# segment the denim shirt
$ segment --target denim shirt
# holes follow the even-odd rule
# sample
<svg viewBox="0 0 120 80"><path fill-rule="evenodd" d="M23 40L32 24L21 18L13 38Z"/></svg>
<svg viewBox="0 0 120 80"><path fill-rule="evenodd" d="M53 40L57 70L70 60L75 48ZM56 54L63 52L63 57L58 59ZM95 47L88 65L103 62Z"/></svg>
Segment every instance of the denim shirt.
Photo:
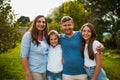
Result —
<svg viewBox="0 0 120 80"><path fill-rule="evenodd" d="M23 37L22 39L21 48L21 53L20 54L21 58L28 58L29 67L31 72L45 73L44 72L46 71L47 67L47 59L48 49L48 45L44 36L44 40L41 42L40 43L38 46L32 43L31 34L30 32L26 32Z"/></svg>

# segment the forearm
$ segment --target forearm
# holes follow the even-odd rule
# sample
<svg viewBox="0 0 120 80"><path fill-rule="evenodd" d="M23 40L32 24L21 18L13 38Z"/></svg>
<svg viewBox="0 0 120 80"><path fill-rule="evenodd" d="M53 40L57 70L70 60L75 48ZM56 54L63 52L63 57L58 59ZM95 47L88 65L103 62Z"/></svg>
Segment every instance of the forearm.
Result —
<svg viewBox="0 0 120 80"><path fill-rule="evenodd" d="M101 55L102 54L98 53L95 55L96 65L95 70L93 76L92 75L92 80L96 80L101 70L102 66L102 60Z"/></svg>
<svg viewBox="0 0 120 80"><path fill-rule="evenodd" d="M25 58L20 59L22 60L22 65L25 72L26 76L31 76L31 73L29 67L28 60L29 59Z"/></svg>
<svg viewBox="0 0 120 80"><path fill-rule="evenodd" d="M97 78L101 70L102 66L101 64L99 65L97 65L95 69L94 73L91 80L97 80Z"/></svg>

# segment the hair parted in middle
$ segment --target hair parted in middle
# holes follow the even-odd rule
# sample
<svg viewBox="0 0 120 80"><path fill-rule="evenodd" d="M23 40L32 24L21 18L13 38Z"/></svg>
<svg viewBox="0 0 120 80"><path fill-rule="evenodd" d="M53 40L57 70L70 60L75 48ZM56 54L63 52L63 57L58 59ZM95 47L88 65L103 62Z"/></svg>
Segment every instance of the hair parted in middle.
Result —
<svg viewBox="0 0 120 80"><path fill-rule="evenodd" d="M45 17L42 15L38 15L34 20L30 29L28 30L31 32L32 38L32 42L36 45L38 46L40 42L38 40L38 30L36 26L36 24L39 18L43 17L45 20L45 29L43 30L43 34L45 37L47 41L48 39L48 28L47 21L46 17Z"/></svg>
<svg viewBox="0 0 120 80"><path fill-rule="evenodd" d="M96 32L93 24L89 23L85 23L81 28L81 33L83 30L85 26L86 28L86 26L90 29L91 33L91 37L88 44L88 48L87 46L88 50L89 58L93 60L94 58L94 54L92 45L93 45L94 40L96 40ZM81 52L84 58L84 51L85 45L85 41L82 37L81 50Z"/></svg>
<svg viewBox="0 0 120 80"><path fill-rule="evenodd" d="M51 30L48 34L48 43L50 46L50 36L53 35L57 36L58 40L58 44L59 42L59 35L57 31L55 30Z"/></svg>

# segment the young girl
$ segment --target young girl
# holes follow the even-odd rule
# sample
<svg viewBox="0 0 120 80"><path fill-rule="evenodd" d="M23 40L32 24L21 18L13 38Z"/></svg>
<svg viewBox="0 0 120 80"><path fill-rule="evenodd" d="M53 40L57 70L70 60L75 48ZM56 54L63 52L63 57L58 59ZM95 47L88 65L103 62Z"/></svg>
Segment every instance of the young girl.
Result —
<svg viewBox="0 0 120 80"><path fill-rule="evenodd" d="M49 38L48 43L49 45L50 43L50 46L48 56L48 60L47 71L48 69L47 74L47 80L62 80L62 72L63 68L62 61L62 52L61 45L59 43L59 36L57 31L53 30L51 30L48 35L48 40Z"/></svg>
<svg viewBox="0 0 120 80"><path fill-rule="evenodd" d="M88 75L88 79L91 80L107 80L106 74L105 73L102 67L102 63L101 54L100 52L97 52L96 48L101 44L100 42L96 40L96 34L94 26L90 23L87 23L83 25L81 29L82 38L81 51L84 58L84 66Z"/></svg>

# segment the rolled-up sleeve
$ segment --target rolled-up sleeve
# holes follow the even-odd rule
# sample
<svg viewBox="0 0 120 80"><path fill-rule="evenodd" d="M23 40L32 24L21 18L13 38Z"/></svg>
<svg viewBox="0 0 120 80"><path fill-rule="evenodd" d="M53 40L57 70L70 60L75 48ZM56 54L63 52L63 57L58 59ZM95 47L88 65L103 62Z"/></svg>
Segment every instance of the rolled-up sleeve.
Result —
<svg viewBox="0 0 120 80"><path fill-rule="evenodd" d="M97 51L97 47L101 45L102 45L99 41L95 40L93 43L93 50L95 54L100 52Z"/></svg>
<svg viewBox="0 0 120 80"><path fill-rule="evenodd" d="M30 51L31 41L31 36L30 32L26 32L23 37L21 43L20 58L21 56L21 58L24 57L28 57Z"/></svg>

